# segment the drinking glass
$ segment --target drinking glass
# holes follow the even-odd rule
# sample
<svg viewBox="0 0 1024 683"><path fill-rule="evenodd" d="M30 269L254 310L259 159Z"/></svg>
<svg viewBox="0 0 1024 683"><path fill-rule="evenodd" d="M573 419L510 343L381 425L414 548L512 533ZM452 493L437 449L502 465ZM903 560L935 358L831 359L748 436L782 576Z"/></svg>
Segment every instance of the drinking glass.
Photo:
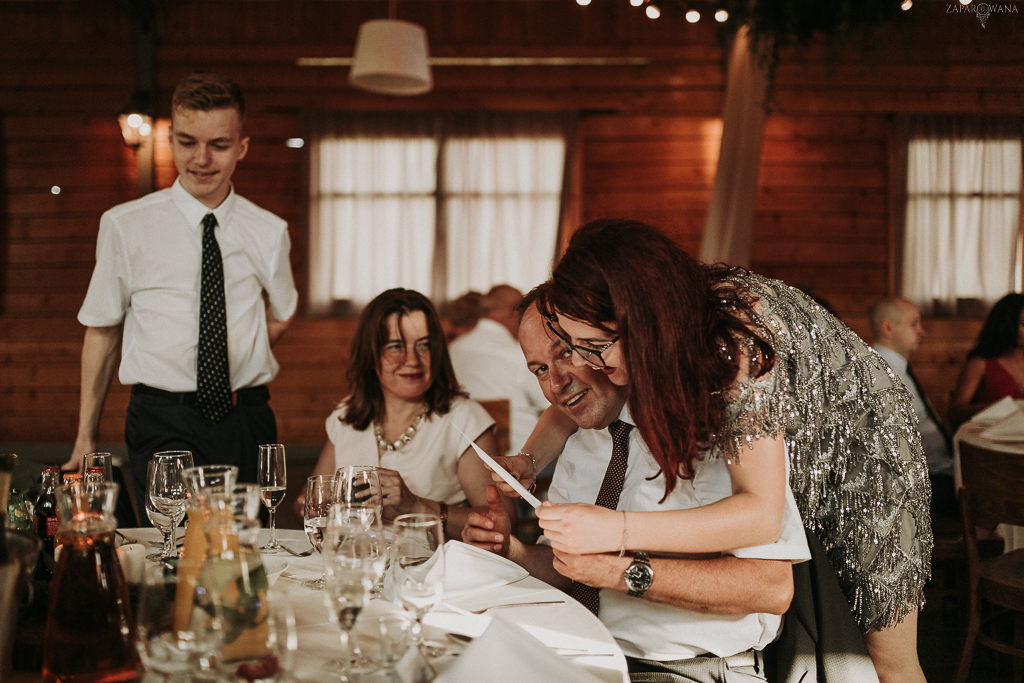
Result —
<svg viewBox="0 0 1024 683"><path fill-rule="evenodd" d="M175 545L175 529L185 516L186 487L182 472L192 466L192 454L187 451L169 451L155 454L148 464L147 471L146 509L151 521L163 534L163 547L159 554L150 555L147 559L162 561L177 558L178 554Z"/></svg>
<svg viewBox="0 0 1024 683"><path fill-rule="evenodd" d="M311 544L315 550L323 556L323 542L330 515L330 508L333 503L333 475L314 475L307 478L303 511L304 529ZM316 590L324 590L324 576L319 578L303 581L303 586Z"/></svg>
<svg viewBox="0 0 1024 683"><path fill-rule="evenodd" d="M177 571L163 564L146 565L144 580L137 609L137 649L146 669L164 676L165 680L188 682L201 670L210 671L213 667L213 659L220 645L223 628L221 608L213 592L199 587L194 580L179 579Z"/></svg>
<svg viewBox="0 0 1024 683"><path fill-rule="evenodd" d="M260 498L262 502L269 510L269 519L270 539L260 550L276 553L282 551L282 547L276 538L276 509L285 497L287 470L284 444L263 444L259 446L257 482L260 488Z"/></svg>
<svg viewBox="0 0 1024 683"><path fill-rule="evenodd" d="M113 483L112 468L112 454L105 452L95 452L84 455L83 460L83 468L84 480L89 481L95 480L100 483Z"/></svg>
<svg viewBox="0 0 1024 683"><path fill-rule="evenodd" d="M385 557L378 523L368 520L362 509L349 507L341 503L334 503L323 541L327 601L332 609L332 616L336 618L340 629L342 653L338 659L328 663L326 668L347 681L350 674L368 672L376 668L375 664L363 656L351 631L363 606L370 598L370 592L384 571Z"/></svg>
<svg viewBox="0 0 1024 683"><path fill-rule="evenodd" d="M353 506L376 507L379 517L382 506L382 498L378 472L376 467L367 465L350 465L336 469L334 476L334 493L336 502Z"/></svg>
<svg viewBox="0 0 1024 683"><path fill-rule="evenodd" d="M394 536L392 544L392 564L396 595L401 603L414 619L412 642L415 647L423 646L422 631L422 618L442 600L445 564L443 532L441 521L438 515L416 513L397 516L394 522ZM439 650L441 644L431 644L432 649Z"/></svg>

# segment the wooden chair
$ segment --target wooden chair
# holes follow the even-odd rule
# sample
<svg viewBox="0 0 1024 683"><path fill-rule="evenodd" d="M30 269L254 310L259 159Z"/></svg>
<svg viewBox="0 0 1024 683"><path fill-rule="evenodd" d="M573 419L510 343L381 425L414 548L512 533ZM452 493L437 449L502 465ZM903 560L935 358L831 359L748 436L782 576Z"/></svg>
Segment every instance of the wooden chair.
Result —
<svg viewBox="0 0 1024 683"><path fill-rule="evenodd" d="M968 564L969 598L969 616L963 649L954 680L958 683L967 681L976 642L1014 658L1013 666L1014 680L1019 681L1024 660L1024 549L1019 549L994 557L984 558L979 555L977 527L991 530L1001 523L1024 525L1024 455L1000 452L961 442L960 451L963 482L960 497ZM1012 640L992 631L991 625L1008 621Z"/></svg>
<svg viewBox="0 0 1024 683"><path fill-rule="evenodd" d="M477 401L481 406L485 408L495 422L495 434L498 445L498 452L490 455L507 455L510 448L510 403L508 399L491 399Z"/></svg>

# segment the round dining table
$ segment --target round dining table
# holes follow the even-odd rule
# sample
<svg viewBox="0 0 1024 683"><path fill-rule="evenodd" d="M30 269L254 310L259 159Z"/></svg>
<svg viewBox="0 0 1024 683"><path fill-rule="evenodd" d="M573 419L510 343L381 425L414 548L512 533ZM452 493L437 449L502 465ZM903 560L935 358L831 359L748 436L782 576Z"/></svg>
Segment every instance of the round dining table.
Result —
<svg viewBox="0 0 1024 683"><path fill-rule="evenodd" d="M454 540L446 544L445 598L424 618L423 637L428 646L410 652L394 665L360 673L354 680L374 683L464 682L541 680L563 680L624 683L629 680L625 658L615 640L597 617L563 592L531 576L507 560ZM337 680L327 667L341 652L340 631L322 591L306 587L304 583L323 575L323 561L316 552L300 557L281 551L261 555L271 586L271 605L276 600L285 603L294 618L297 641L291 678L302 681ZM405 614L400 605L378 596L365 604L355 626L356 644L372 659L378 650L379 617ZM278 541L298 553L310 550L310 543L302 530L277 529ZM120 529L121 540L155 545L162 536L155 528ZM265 528L258 533L261 546L270 536ZM466 589L449 591L449 584L464 585ZM184 531L178 528L179 543Z"/></svg>
<svg viewBox="0 0 1024 683"><path fill-rule="evenodd" d="M992 450L1020 455L1024 458L1024 432L1018 437L1010 435L998 439L988 438L982 434L992 423L988 421L976 421L972 420L961 425L954 436L954 484L957 491L962 485L959 444L964 442L977 446ZM996 533L1004 538L1004 551L1009 552L1017 549L1024 548L1024 527L1004 524L997 527ZM1019 409L1024 402L1018 402Z"/></svg>

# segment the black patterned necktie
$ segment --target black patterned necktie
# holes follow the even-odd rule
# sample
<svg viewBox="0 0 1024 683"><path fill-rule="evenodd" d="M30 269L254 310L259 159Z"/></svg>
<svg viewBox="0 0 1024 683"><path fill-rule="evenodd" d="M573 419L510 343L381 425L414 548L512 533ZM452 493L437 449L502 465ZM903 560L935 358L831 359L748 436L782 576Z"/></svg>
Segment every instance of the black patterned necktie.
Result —
<svg viewBox="0 0 1024 683"><path fill-rule="evenodd" d="M617 419L608 428L613 440L612 455L596 500L595 504L612 510L616 510L623 485L627 467L629 447L629 433L634 426ZM573 581L567 592L597 616L600 606L599 589L591 586Z"/></svg>
<svg viewBox="0 0 1024 683"><path fill-rule="evenodd" d="M197 405L202 415L215 422L222 420L232 408L232 402L228 358L226 311L222 256L215 233L218 224L214 213L209 213L203 218L202 265L199 328L197 356Z"/></svg>

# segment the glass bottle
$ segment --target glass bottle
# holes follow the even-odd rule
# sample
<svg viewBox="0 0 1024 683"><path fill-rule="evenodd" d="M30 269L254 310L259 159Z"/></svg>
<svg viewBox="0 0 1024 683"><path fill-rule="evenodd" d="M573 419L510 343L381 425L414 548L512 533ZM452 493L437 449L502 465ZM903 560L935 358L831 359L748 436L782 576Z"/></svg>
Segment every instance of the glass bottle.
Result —
<svg viewBox="0 0 1024 683"><path fill-rule="evenodd" d="M114 510L118 488L117 484L86 485L79 483L57 488L55 494L60 522L57 539L61 549L53 578L44 642L43 682L110 683L135 680L139 658L135 648L135 625L131 615L126 583L115 550L116 520Z"/></svg>
<svg viewBox="0 0 1024 683"><path fill-rule="evenodd" d="M57 507L54 489L58 486L59 466L47 466L42 473L40 492L34 506L34 517L36 533L42 541L43 545L35 570L35 578L42 580L48 580L53 577L54 559L54 540L58 527Z"/></svg>

